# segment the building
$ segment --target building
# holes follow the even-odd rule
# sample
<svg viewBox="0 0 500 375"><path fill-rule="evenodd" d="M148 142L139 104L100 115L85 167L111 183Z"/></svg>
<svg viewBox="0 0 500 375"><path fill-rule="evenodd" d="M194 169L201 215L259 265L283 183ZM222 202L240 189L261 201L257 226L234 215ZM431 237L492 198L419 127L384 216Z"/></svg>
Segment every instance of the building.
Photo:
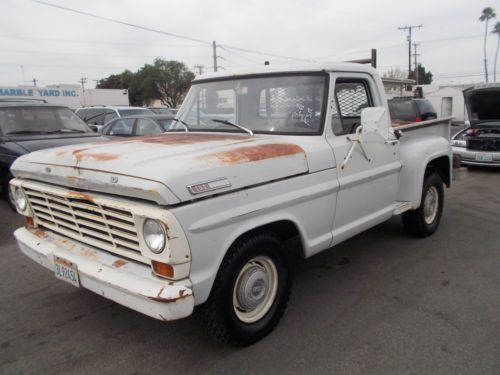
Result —
<svg viewBox="0 0 500 375"><path fill-rule="evenodd" d="M453 122L458 123L462 123L467 119L467 115L464 101L463 90L473 86L476 84L446 85L439 85L431 84L429 85L421 85L423 91L424 97L430 101L436 109L438 117L442 117L453 116L454 118Z"/></svg>
<svg viewBox="0 0 500 375"><path fill-rule="evenodd" d="M118 89L87 89L83 90L79 85L62 85L50 85L45 87L25 86L8 87L0 86L0 99L42 99L52 104L58 104L66 106L73 109L84 106L109 105L122 105L129 106L128 90Z"/></svg>

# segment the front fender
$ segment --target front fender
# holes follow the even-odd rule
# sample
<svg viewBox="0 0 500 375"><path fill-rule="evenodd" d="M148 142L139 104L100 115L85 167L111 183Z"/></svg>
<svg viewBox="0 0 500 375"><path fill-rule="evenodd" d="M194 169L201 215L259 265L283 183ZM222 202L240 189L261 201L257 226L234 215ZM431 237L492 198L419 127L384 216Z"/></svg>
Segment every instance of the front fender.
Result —
<svg viewBox="0 0 500 375"><path fill-rule="evenodd" d="M444 156L449 159L449 167L451 171L452 151L448 140L443 137L438 137L431 135L412 135L412 136L402 140L400 150L401 160L403 165L401 173L400 185L397 200L411 202L413 210L420 207L423 182L426 168L433 160Z"/></svg>

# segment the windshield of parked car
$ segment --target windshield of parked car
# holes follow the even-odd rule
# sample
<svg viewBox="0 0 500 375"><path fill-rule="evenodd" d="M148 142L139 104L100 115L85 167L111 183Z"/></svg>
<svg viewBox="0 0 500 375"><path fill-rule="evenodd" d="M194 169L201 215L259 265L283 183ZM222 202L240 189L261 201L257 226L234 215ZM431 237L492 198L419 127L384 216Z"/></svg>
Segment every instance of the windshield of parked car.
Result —
<svg viewBox="0 0 500 375"><path fill-rule="evenodd" d="M169 130L173 121L173 117L172 119L155 119L156 122L160 124L165 131Z"/></svg>
<svg viewBox="0 0 500 375"><path fill-rule="evenodd" d="M292 74L288 75L276 75L195 83L190 90L177 117L180 121L173 124L182 131L181 120L191 131L220 131L239 132L246 131L227 123L236 124L257 133L266 133L296 135L312 135L321 133L327 85L327 76L323 74Z"/></svg>
<svg viewBox="0 0 500 375"><path fill-rule="evenodd" d="M129 109L119 109L118 111L121 117L127 116L138 115L150 115L154 113L148 109L144 108L131 108Z"/></svg>
<svg viewBox="0 0 500 375"><path fill-rule="evenodd" d="M92 133L92 131L77 115L67 108L61 107L9 107L7 108L0 108L0 130L3 135L41 134L62 133Z"/></svg>

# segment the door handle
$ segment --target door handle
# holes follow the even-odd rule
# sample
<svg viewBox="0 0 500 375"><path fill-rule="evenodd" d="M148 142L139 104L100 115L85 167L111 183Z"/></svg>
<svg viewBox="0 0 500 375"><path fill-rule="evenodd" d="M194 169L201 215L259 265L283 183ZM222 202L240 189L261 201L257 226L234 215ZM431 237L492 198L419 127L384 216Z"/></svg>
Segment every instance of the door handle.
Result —
<svg viewBox="0 0 500 375"><path fill-rule="evenodd" d="M398 142L398 140L387 140L383 143L387 144L396 145Z"/></svg>

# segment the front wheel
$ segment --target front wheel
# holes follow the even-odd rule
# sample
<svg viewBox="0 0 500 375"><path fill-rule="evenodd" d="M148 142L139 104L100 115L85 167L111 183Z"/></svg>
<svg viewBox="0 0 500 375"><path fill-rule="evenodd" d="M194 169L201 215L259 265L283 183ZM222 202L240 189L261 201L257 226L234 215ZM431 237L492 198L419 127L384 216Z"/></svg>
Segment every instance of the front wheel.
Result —
<svg viewBox="0 0 500 375"><path fill-rule="evenodd" d="M420 206L418 209L405 212L402 217L404 226L409 234L419 237L425 237L434 233L438 228L442 214L444 199L444 192L442 179L437 173L433 173L426 176L423 186L421 201Z"/></svg>
<svg viewBox="0 0 500 375"><path fill-rule="evenodd" d="M288 264L286 258L284 247L280 239L269 232L260 232L246 236L235 243L228 252L221 265L209 298L206 304L202 306L203 320L210 333L220 342L225 344L229 343L241 346L252 344L269 334L278 323L285 311L288 301L291 287Z"/></svg>

